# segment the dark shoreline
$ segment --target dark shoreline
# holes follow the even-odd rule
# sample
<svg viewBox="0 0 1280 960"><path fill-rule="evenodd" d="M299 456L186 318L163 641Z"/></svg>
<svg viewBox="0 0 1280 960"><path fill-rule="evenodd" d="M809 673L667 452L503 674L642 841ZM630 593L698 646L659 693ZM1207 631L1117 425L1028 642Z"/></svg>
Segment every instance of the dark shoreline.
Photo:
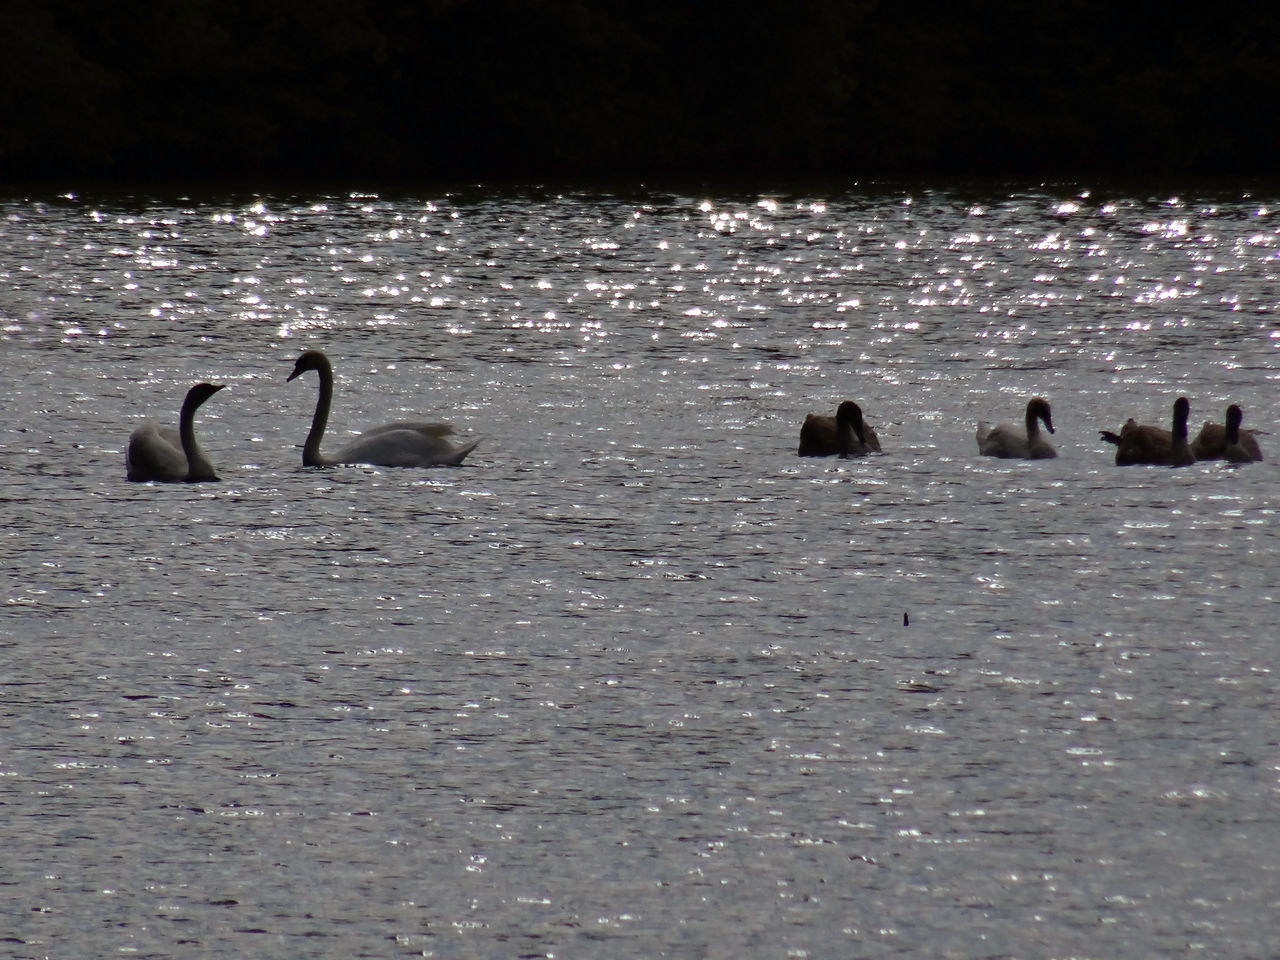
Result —
<svg viewBox="0 0 1280 960"><path fill-rule="evenodd" d="M1037 5L1005 0L944 5L812 0L760 9L713 0L695 3L600 4L579 0L436 0L400 5L372 0L280 0L271 4L207 0L171 4L51 0L45 3L8 3L8 28L0 39L0 78L13 100L0 133L0 183L16 187L87 183L174 185L375 184L402 189L442 183L743 183L767 192L771 183L997 179L1024 182L1255 180L1280 174L1280 127L1273 93L1280 11L1268 5L1214 8L1217 16L1197 19L1086 0Z"/></svg>

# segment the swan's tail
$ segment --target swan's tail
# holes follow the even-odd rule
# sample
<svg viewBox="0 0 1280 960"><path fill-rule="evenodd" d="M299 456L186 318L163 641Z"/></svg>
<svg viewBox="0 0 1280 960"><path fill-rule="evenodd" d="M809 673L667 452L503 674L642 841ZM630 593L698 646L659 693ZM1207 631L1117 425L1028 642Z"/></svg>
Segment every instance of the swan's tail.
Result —
<svg viewBox="0 0 1280 960"><path fill-rule="evenodd" d="M1113 432L1109 431L1100 431L1100 439L1107 442L1118 446L1121 442L1121 437Z"/></svg>
<svg viewBox="0 0 1280 960"><path fill-rule="evenodd" d="M481 441L478 439L468 444L457 447L447 456L441 458L438 462L439 465L448 466L457 466L461 465L466 456L478 446Z"/></svg>

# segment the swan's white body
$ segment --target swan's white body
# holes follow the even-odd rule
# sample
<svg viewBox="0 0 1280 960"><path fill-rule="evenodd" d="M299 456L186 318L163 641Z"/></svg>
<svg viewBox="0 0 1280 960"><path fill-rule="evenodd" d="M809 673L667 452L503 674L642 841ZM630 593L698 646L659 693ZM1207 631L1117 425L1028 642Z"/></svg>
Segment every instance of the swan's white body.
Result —
<svg viewBox="0 0 1280 960"><path fill-rule="evenodd" d="M181 409L179 429L159 426L152 422L144 423L132 433L126 453L126 472L128 480L139 482L209 482L218 480L215 470L199 447L194 434L194 415L199 406L223 386L201 383L194 386L188 391Z"/></svg>
<svg viewBox="0 0 1280 960"><path fill-rule="evenodd" d="M875 430L864 421L860 407L852 401L844 401L839 405L836 415L808 414L802 425L798 453L802 457L821 457L837 455L844 457L860 457L872 452L880 452L881 448Z"/></svg>
<svg viewBox="0 0 1280 960"><path fill-rule="evenodd" d="M444 438L454 431L448 424L399 421L371 428L347 443L332 456L322 455L320 447L327 424L333 395L334 377L331 363L320 350L308 350L300 356L287 380L291 381L308 370L316 370L320 381L319 394L310 430L304 444L303 459L304 466L317 467L356 464L403 467L456 466L478 445L479 440L456 447Z"/></svg>
<svg viewBox="0 0 1280 960"><path fill-rule="evenodd" d="M1022 430L1013 424L1005 423L992 427L982 421L977 424L976 439L980 455L1010 459L1041 459L1057 457L1056 451L1040 432L1038 423L1042 420L1049 433L1054 433L1049 402L1043 398L1035 397L1028 402L1025 419L1025 426Z"/></svg>

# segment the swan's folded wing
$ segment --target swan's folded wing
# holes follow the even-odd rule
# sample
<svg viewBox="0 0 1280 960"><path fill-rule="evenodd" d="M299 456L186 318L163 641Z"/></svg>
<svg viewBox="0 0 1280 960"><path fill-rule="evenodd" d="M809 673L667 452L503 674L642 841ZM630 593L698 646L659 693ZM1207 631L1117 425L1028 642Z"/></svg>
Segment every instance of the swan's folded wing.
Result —
<svg viewBox="0 0 1280 960"><path fill-rule="evenodd" d="M455 430L452 424L441 422L398 421L373 427L362 432L361 437L367 437L395 430L408 430L417 432L427 437L443 437L453 435Z"/></svg>
<svg viewBox="0 0 1280 960"><path fill-rule="evenodd" d="M1223 424L1205 420L1201 429L1191 445L1191 451L1197 460L1209 460L1222 459L1227 448L1226 429ZM1255 431L1241 429L1240 434L1240 445L1255 462L1263 459L1259 443L1254 435Z"/></svg>
<svg viewBox="0 0 1280 960"><path fill-rule="evenodd" d="M1006 459L1042 459L1057 458L1056 450L1042 437L1037 435L1033 442L1022 429L1008 423L1002 423L983 432L987 424L980 424L977 436L980 455Z"/></svg>
<svg viewBox="0 0 1280 960"><path fill-rule="evenodd" d="M1117 465L1166 465L1171 462L1173 451L1172 431L1152 425L1138 425L1131 420L1121 434L1115 461Z"/></svg>
<svg viewBox="0 0 1280 960"><path fill-rule="evenodd" d="M883 452L875 429L869 424L864 421L863 426L863 433L865 441L865 451Z"/></svg>
<svg viewBox="0 0 1280 960"><path fill-rule="evenodd" d="M977 426L976 437L980 455L1000 457L1015 457L1024 455L1021 451L1027 446L1025 436L1017 436L1013 427L1008 424L999 424L994 427L985 422L979 422Z"/></svg>
<svg viewBox="0 0 1280 960"><path fill-rule="evenodd" d="M176 482L185 479L188 469L187 459L182 450L178 432L172 428L162 428L153 423L145 423L137 428L131 436L126 453L126 472L128 480L137 482L158 481Z"/></svg>
<svg viewBox="0 0 1280 960"><path fill-rule="evenodd" d="M828 415L808 414L802 425L798 455L804 457L830 456L838 452L840 448L836 418Z"/></svg>
<svg viewBox="0 0 1280 960"><path fill-rule="evenodd" d="M397 467L420 467L456 465L478 444L479 440L457 448L446 439L410 428L389 427L365 433L348 443L329 460L333 463L375 465Z"/></svg>

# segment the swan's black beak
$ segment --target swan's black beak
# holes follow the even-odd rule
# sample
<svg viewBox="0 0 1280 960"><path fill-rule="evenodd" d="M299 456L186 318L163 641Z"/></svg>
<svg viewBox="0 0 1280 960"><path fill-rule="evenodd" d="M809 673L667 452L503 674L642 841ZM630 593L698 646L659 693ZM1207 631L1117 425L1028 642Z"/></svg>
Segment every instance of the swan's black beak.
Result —
<svg viewBox="0 0 1280 960"><path fill-rule="evenodd" d="M304 371L298 366L296 364L293 370L286 379L286 382L290 382L294 379L298 377Z"/></svg>

